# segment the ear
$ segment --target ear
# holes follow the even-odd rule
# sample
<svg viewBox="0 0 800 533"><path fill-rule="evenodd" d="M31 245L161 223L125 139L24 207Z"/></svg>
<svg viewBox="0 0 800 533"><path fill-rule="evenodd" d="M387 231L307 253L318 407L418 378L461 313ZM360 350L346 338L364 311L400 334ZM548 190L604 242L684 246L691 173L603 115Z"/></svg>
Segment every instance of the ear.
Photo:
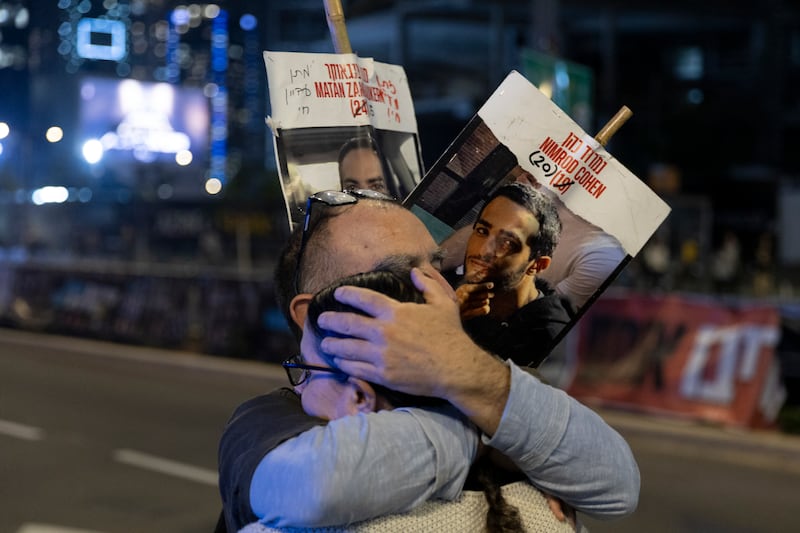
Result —
<svg viewBox="0 0 800 533"><path fill-rule="evenodd" d="M349 389L348 398L350 405L351 413L368 413L376 411L378 407L378 400L377 395L373 387L366 381L356 378L351 377L348 381L348 385Z"/></svg>
<svg viewBox="0 0 800 533"><path fill-rule="evenodd" d="M533 275L544 270L548 268L551 262L551 256L542 256L537 258L530 262L526 272L529 275Z"/></svg>
<svg viewBox="0 0 800 533"><path fill-rule="evenodd" d="M295 324L302 330L304 326L307 313L308 306L312 298L312 294L302 293L293 298L289 305L289 312Z"/></svg>

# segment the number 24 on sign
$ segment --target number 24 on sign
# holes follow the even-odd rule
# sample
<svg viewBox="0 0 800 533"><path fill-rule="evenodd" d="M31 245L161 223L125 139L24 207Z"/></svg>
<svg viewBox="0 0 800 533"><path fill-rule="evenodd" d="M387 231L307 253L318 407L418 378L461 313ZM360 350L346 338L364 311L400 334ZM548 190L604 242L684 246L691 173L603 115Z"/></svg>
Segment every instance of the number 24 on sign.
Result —
<svg viewBox="0 0 800 533"><path fill-rule="evenodd" d="M370 111L368 103L366 99L354 98L350 100L350 108L353 118L361 115L369 115Z"/></svg>

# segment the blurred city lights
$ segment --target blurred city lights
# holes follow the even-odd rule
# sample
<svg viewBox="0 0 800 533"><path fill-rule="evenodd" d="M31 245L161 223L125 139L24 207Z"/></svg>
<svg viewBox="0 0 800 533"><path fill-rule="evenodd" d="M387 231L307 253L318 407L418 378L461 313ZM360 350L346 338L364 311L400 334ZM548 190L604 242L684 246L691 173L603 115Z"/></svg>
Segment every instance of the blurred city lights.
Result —
<svg viewBox="0 0 800 533"><path fill-rule="evenodd" d="M55 143L61 141L63 137L63 131L60 127L56 126L51 126L53 127L48 128L45 134L46 139L51 143Z"/></svg>
<svg viewBox="0 0 800 533"><path fill-rule="evenodd" d="M0 139L4 139L8 136L10 132L10 128L7 123L4 122L0 122Z"/></svg>
<svg viewBox="0 0 800 533"><path fill-rule="evenodd" d="M244 14L240 19L239 23L241 28L246 31L250 31L256 28L257 24L257 18L251 14Z"/></svg>
<svg viewBox="0 0 800 533"><path fill-rule="evenodd" d="M687 93L687 99L690 104L698 105L702 103L704 99L704 94L702 90L697 88L692 88Z"/></svg>
<svg viewBox="0 0 800 533"><path fill-rule="evenodd" d="M21 29L27 27L30 18L29 13L27 9L23 7L17 13L15 17L14 24L16 28Z"/></svg>
<svg viewBox="0 0 800 533"><path fill-rule="evenodd" d="M177 164L181 166L185 166L189 165L192 161L193 157L191 151L187 150L181 150L176 153L175 158Z"/></svg>
<svg viewBox="0 0 800 533"><path fill-rule="evenodd" d="M205 185L205 189L208 194L215 195L219 193L222 189L222 183L220 179L216 178L211 178L206 181Z"/></svg>
<svg viewBox="0 0 800 533"><path fill-rule="evenodd" d="M538 88L545 96L552 99L553 87L552 80L544 80L539 83Z"/></svg>
<svg viewBox="0 0 800 533"><path fill-rule="evenodd" d="M82 203L86 203L90 201L92 197L92 190L86 187L84 187L78 190L78 200Z"/></svg>
<svg viewBox="0 0 800 533"><path fill-rule="evenodd" d="M173 10L171 17L171 21L175 26L179 26L188 24L190 18L190 14L188 10L184 7L178 7Z"/></svg>
<svg viewBox="0 0 800 533"><path fill-rule="evenodd" d="M204 12L204 16L209 19L215 18L220 14L220 9L218 5L214 4L206 4Z"/></svg>
<svg viewBox="0 0 800 533"><path fill-rule="evenodd" d="M163 200L167 200L173 196L173 187L169 184L166 183L159 185L156 192L158 197Z"/></svg>
<svg viewBox="0 0 800 533"><path fill-rule="evenodd" d="M215 96L219 93L219 88L216 84L212 83L207 83L203 89L204 95L209 98L213 98Z"/></svg>
<svg viewBox="0 0 800 533"><path fill-rule="evenodd" d="M127 52L126 47L126 34L127 28L125 24L119 21L106 19L84 18L79 21L76 26L76 52L80 57L90 59L100 59L118 61L124 58ZM109 44L95 44L94 40L99 35L107 36Z"/></svg>
<svg viewBox="0 0 800 533"><path fill-rule="evenodd" d="M35 205L42 205L48 203L63 203L68 199L69 193L67 188L62 186L47 186L34 190L31 195L31 199Z"/></svg>
<svg viewBox="0 0 800 533"><path fill-rule="evenodd" d="M92 139L85 142L82 149L82 153L84 158L88 163L93 164L97 163L102 159L104 151L101 141L96 139Z"/></svg>

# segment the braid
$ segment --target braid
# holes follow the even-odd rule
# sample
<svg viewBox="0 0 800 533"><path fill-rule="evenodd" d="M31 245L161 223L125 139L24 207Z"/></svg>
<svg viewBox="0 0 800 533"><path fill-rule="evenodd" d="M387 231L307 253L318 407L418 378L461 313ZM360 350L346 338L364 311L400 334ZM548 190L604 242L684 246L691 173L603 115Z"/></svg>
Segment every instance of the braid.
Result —
<svg viewBox="0 0 800 533"><path fill-rule="evenodd" d="M478 486L482 488L488 505L486 520L487 533L519 533L525 531L519 511L516 507L508 503L503 496L500 485L493 475L496 470L491 464L488 456L484 456L476 461L473 467L473 472Z"/></svg>

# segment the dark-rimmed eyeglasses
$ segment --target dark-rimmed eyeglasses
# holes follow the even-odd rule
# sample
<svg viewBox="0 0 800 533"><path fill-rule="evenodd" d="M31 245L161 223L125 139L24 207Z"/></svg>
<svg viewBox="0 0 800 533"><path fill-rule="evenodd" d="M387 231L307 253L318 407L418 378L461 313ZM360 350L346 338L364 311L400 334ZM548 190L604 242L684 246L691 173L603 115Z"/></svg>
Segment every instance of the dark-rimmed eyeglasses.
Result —
<svg viewBox="0 0 800 533"><path fill-rule="evenodd" d="M369 189L349 189L345 191L330 190L318 192L308 197L305 208L305 214L303 224L303 229L301 241L297 256L297 261L294 276L294 288L296 294L300 294L300 275L304 250L309 239L310 231L310 221L312 212L312 208L316 203L320 203L326 206L340 206L358 203L359 198L394 201L393 198L381 192Z"/></svg>
<svg viewBox="0 0 800 533"><path fill-rule="evenodd" d="M337 379L344 381L350 376L337 368L319 366L306 364L301 355L296 355L283 362L282 365L292 386L297 386L307 381L310 376L312 371L328 372L336 375Z"/></svg>

